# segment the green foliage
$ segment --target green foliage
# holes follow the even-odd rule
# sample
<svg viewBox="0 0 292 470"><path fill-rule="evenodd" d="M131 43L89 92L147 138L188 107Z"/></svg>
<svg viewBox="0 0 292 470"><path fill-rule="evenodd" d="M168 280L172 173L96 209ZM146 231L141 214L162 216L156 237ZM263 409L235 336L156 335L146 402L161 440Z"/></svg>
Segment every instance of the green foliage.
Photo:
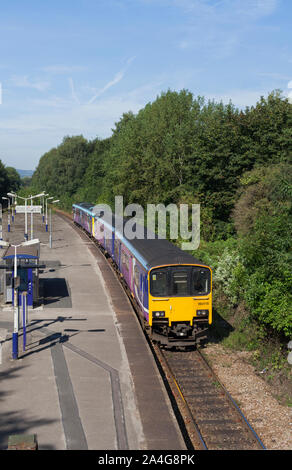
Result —
<svg viewBox="0 0 292 470"><path fill-rule="evenodd" d="M223 253L221 257L216 270L214 274L214 281L219 282L222 286L223 291L226 295L229 301L232 305L237 303L240 298L240 287L242 284L243 277L245 276L245 269L240 259L240 254L236 251L231 251L226 248Z"/></svg>
<svg viewBox="0 0 292 470"><path fill-rule="evenodd" d="M266 99L262 97L255 107L247 108L245 112L241 116L241 134L246 138L244 148L244 155L246 159L253 159L255 154L257 156L256 160L257 164L264 165L268 163L290 162L292 154L291 148L292 126L292 107L288 100L282 98L281 91L277 90L269 95Z"/></svg>
<svg viewBox="0 0 292 470"><path fill-rule="evenodd" d="M215 272L218 266L225 250L232 252L236 250L237 246L237 240L232 237L225 240L220 239L218 240L207 242L201 239L201 243L199 249L191 253L196 257L202 260L212 268L215 274Z"/></svg>
<svg viewBox="0 0 292 470"><path fill-rule="evenodd" d="M255 167L253 170L243 174L239 181L241 185L238 192L240 197L234 207L233 214L236 229L239 234L245 234L250 232L253 228L255 222L261 215L268 214L277 214L278 210L283 211L285 207L291 210L292 192L292 165L287 163L282 163Z"/></svg>
<svg viewBox="0 0 292 470"><path fill-rule="evenodd" d="M292 335L292 258L291 254L292 242L292 200L291 196L292 180L292 166L287 163L260 167L245 175L242 179L242 193L234 209L235 224L241 237L240 248L240 253L244 261L247 276L244 283L244 292L243 297L252 313L260 322L287 336Z"/></svg>
<svg viewBox="0 0 292 470"><path fill-rule="evenodd" d="M1 160L0 161L0 199L3 197L7 197L7 192L13 191L17 191L20 188L21 184L21 179L17 171L12 167L5 167ZM1 202L3 203L2 199Z"/></svg>
<svg viewBox="0 0 292 470"><path fill-rule="evenodd" d="M9 191L18 191L21 185L21 179L19 174L15 168L11 167L6 167L5 170L6 170L9 182Z"/></svg>
<svg viewBox="0 0 292 470"><path fill-rule="evenodd" d="M21 178L21 187L25 187L24 188L31 186L32 181L32 177L25 177Z"/></svg>
<svg viewBox="0 0 292 470"><path fill-rule="evenodd" d="M239 325L223 340L223 344L228 348L236 350L246 350L251 351L256 349L258 337L257 338L258 332L254 325L247 319L243 319Z"/></svg>
<svg viewBox="0 0 292 470"><path fill-rule="evenodd" d="M277 332L282 332L287 336L292 335L292 277L291 273L292 263L291 251L292 245L292 226L291 215L288 210L287 212L279 215L270 215L262 216L256 221L255 226L252 232L246 235L241 244L241 253L243 257L248 277L245 286L244 298L248 306L254 315L258 318L260 322L272 326Z"/></svg>
<svg viewBox="0 0 292 470"><path fill-rule="evenodd" d="M291 165L281 164L261 167L243 176L239 200L234 210L235 222L240 237L232 243L223 241L207 244L207 258L203 252L204 259L213 262L214 268L214 281L220 284L221 288L226 295L231 306L243 300L249 311L249 318L255 320L262 325L288 337L292 336L292 258L291 254L292 242L292 225L291 196L292 172ZM218 257L214 256L214 249Z"/></svg>
<svg viewBox="0 0 292 470"><path fill-rule="evenodd" d="M74 137L65 137L60 147L54 148L41 157L39 164L33 176L31 185L34 191L45 191L50 194L61 199L62 203L68 205L70 200L81 185L88 163L89 156L92 150L92 144L89 144L86 139L80 136Z"/></svg>
<svg viewBox="0 0 292 470"><path fill-rule="evenodd" d="M1 160L0 161L0 196L6 196L6 194L9 190L9 180L7 172Z"/></svg>
<svg viewBox="0 0 292 470"><path fill-rule="evenodd" d="M74 196L75 200L80 201L89 201L95 203L97 202L101 194L104 183L104 179L106 174L106 171L104 167L104 163L106 159L105 155L109 147L110 143L110 139L106 139L102 140L96 139L92 144L93 151L89 154L87 166L83 177L80 186Z"/></svg>

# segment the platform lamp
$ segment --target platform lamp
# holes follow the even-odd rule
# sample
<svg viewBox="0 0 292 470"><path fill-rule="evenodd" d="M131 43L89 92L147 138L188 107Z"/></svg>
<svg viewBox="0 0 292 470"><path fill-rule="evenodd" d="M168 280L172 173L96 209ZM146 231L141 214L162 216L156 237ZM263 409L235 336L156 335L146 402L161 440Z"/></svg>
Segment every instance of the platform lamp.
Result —
<svg viewBox="0 0 292 470"><path fill-rule="evenodd" d="M49 193L44 193L42 196L42 221L44 224L45 220L45 201L44 203L45 197L49 196Z"/></svg>
<svg viewBox="0 0 292 470"><path fill-rule="evenodd" d="M50 198L49 196L46 200L46 233L48 230L48 221L47 206L47 201L53 199L54 199L52 195Z"/></svg>
<svg viewBox="0 0 292 470"><path fill-rule="evenodd" d="M16 204L16 196L10 196L12 199L11 205L11 209L12 223L14 223L14 215L15 207L14 207Z"/></svg>
<svg viewBox="0 0 292 470"><path fill-rule="evenodd" d="M14 214L16 214L17 196L17 194L13 192L9 192L8 194L7 192L7 196L8 196L12 198L12 222L14 222ZM14 206L14 211L13 208L13 204Z"/></svg>
<svg viewBox="0 0 292 470"><path fill-rule="evenodd" d="M10 243L5 241L1 241L2 245L9 247L9 246L14 247L14 328L12 336L12 359L18 359L18 339L19 323L18 300L18 290L17 267L17 248L24 246L35 244L39 243L39 239L33 239L35 240L26 241L21 243L17 245L14 245Z"/></svg>
<svg viewBox="0 0 292 470"><path fill-rule="evenodd" d="M12 195L14 194L7 193L7 196L11 197L11 202L10 204L10 200L9 198L10 209L12 224L14 221L14 201L16 196Z"/></svg>
<svg viewBox="0 0 292 470"><path fill-rule="evenodd" d="M50 230L49 245L51 249L52 247L52 221L51 210L51 206L50 208ZM61 200L54 200L53 199L52 204L57 203Z"/></svg>
<svg viewBox="0 0 292 470"><path fill-rule="evenodd" d="M10 232L10 201L9 197L2 197L3 200L7 200L8 202L8 232Z"/></svg>

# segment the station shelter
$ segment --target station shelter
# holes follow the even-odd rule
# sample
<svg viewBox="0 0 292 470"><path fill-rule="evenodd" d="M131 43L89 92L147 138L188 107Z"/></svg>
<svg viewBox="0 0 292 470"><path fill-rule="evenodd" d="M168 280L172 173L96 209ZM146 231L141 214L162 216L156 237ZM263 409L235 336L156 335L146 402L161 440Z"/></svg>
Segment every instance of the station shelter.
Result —
<svg viewBox="0 0 292 470"><path fill-rule="evenodd" d="M18 303L20 306L22 302L22 293L27 291L27 305L33 307L34 303L37 303L39 296L39 269L38 267L39 263L40 249L39 244L23 246L18 247L16 252L17 264L17 271ZM7 249L2 258L5 265L4 280L4 287L3 291L4 295L4 302L7 303L11 302L14 306L14 284L13 286L14 278L15 250L13 246L7 247Z"/></svg>

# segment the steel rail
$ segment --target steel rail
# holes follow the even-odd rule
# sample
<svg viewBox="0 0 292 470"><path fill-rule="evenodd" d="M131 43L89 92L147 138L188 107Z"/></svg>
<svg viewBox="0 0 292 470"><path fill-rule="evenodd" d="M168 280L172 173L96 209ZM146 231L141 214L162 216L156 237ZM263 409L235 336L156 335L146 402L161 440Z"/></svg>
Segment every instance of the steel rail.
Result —
<svg viewBox="0 0 292 470"><path fill-rule="evenodd" d="M236 409L239 414L246 425L257 441L261 449L266 450L266 448L264 444L245 416L242 411L226 388L219 379L217 375L213 370L202 351L198 350L198 352L208 368L210 369L220 384L221 387L224 391L226 395Z"/></svg>
<svg viewBox="0 0 292 470"><path fill-rule="evenodd" d="M208 449L213 450L265 450L265 446L240 409L199 350L193 351L191 360L183 361L184 353L180 352L177 358L175 352L166 350L160 352L170 371L175 380L179 393L187 404L194 421ZM186 374L182 370L182 366L187 364L188 368ZM203 368L198 362L198 360L203 361Z"/></svg>

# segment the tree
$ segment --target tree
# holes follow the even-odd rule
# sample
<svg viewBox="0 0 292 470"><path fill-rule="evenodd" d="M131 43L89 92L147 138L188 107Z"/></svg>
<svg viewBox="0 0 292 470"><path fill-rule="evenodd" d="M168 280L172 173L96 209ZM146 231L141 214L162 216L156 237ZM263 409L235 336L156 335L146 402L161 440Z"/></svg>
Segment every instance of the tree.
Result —
<svg viewBox="0 0 292 470"><path fill-rule="evenodd" d="M0 159L0 196L6 196L6 195L10 188L9 187L9 179L8 174L4 165Z"/></svg>
<svg viewBox="0 0 292 470"><path fill-rule="evenodd" d="M32 178L32 187L39 191L45 191L67 201L67 204L82 184L84 175L88 164L89 156L94 146L86 140L83 136L76 136L74 137L65 137L60 145L56 148L54 148L42 156L38 166Z"/></svg>
<svg viewBox="0 0 292 470"><path fill-rule="evenodd" d="M21 179L19 174L15 168L11 167L6 167L6 170L9 182L9 190L16 191L18 191L21 185Z"/></svg>
<svg viewBox="0 0 292 470"><path fill-rule="evenodd" d="M240 240L238 252L244 266L245 275L241 275L239 281L243 286L243 296L248 307L260 323L271 327L275 330L288 336L292 334L292 314L291 310L292 298L292 259L291 255L292 239L292 165L282 163L277 165L264 166L246 174L242 179L243 190L234 211L235 225L240 236Z"/></svg>

